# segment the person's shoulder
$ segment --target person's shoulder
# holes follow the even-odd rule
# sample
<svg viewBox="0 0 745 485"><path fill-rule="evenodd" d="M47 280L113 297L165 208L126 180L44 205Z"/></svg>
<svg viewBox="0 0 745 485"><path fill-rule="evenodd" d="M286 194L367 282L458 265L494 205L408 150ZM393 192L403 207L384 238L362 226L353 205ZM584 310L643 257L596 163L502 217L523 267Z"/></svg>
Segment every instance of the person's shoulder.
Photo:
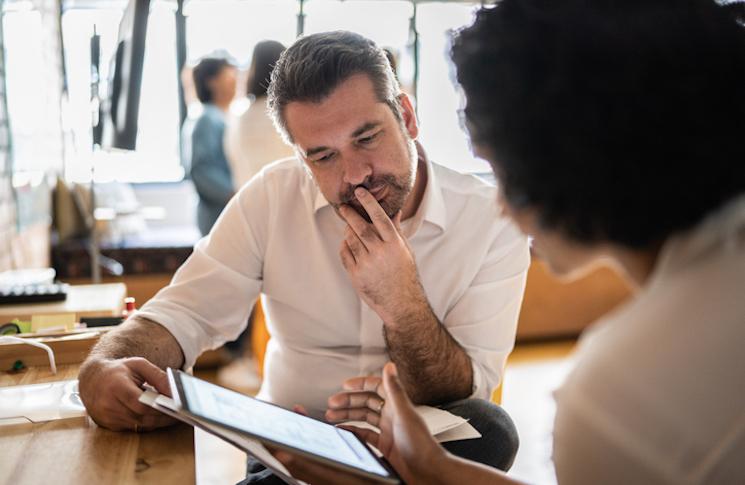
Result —
<svg viewBox="0 0 745 485"><path fill-rule="evenodd" d="M432 170L444 203L448 208L449 217L461 218L465 215L476 212L485 220L490 218L495 221L503 219L497 200L498 190L497 186L481 176L471 173L465 173L432 162Z"/></svg>
<svg viewBox="0 0 745 485"><path fill-rule="evenodd" d="M307 185L310 179L306 170L303 166L301 161L294 156L282 158L265 165L253 179L261 179L264 185L270 190L293 191L303 188Z"/></svg>
<svg viewBox="0 0 745 485"><path fill-rule="evenodd" d="M211 126L225 126L226 116L220 109L213 105L208 104L204 106L202 112L197 120L197 125L201 124Z"/></svg>
<svg viewBox="0 0 745 485"><path fill-rule="evenodd" d="M294 156L290 156L273 161L268 164L261 169L262 176L269 178L274 178L278 177L286 180L288 178L307 178L307 172L298 158Z"/></svg>
<svg viewBox="0 0 745 485"><path fill-rule="evenodd" d="M478 199L488 199L492 201L496 201L497 189L496 185L487 180L485 177L472 173L466 173L449 168L435 162L431 162L433 172L444 195L449 195L471 197Z"/></svg>
<svg viewBox="0 0 745 485"><path fill-rule="evenodd" d="M266 208L276 212L288 212L295 213L303 207L312 207L316 189L314 183L300 160L295 157L287 157L275 161L265 166L240 189L239 197L246 207L255 206L255 201L258 196L269 202Z"/></svg>

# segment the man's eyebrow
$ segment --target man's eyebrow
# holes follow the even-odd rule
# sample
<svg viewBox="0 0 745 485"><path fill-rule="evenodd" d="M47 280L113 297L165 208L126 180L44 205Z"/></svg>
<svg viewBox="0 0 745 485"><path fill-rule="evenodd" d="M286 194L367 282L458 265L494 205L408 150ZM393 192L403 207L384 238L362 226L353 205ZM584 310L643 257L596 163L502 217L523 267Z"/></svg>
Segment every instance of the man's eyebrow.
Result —
<svg viewBox="0 0 745 485"><path fill-rule="evenodd" d="M368 131L377 127L382 123L378 122L367 122L352 133L351 137L354 138Z"/></svg>
<svg viewBox="0 0 745 485"><path fill-rule="evenodd" d="M381 125L381 122L367 122L357 129L351 134L351 138L357 137L364 133ZM305 153L305 157L310 157L318 153L330 150L330 148L325 146L319 146L308 149Z"/></svg>
<svg viewBox="0 0 745 485"><path fill-rule="evenodd" d="M305 157L309 157L315 154L329 150L330 150L330 148L325 146L318 146L320 147L315 147L311 148L305 152Z"/></svg>

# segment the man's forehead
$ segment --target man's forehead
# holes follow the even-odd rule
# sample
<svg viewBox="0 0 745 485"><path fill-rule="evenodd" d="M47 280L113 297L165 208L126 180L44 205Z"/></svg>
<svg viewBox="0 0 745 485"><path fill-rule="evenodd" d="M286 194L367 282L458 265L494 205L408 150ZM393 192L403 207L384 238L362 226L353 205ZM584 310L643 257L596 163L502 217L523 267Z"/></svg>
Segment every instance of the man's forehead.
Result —
<svg viewBox="0 0 745 485"><path fill-rule="evenodd" d="M307 101L293 101L287 104L284 109L284 116L288 130L294 141L305 148L310 144L315 144L311 140L317 136L332 133L337 136L351 137L364 124L368 122L378 122L382 123L385 119L385 110L390 111L387 104L378 99L371 81L367 75L354 75L343 82L326 97L317 102Z"/></svg>

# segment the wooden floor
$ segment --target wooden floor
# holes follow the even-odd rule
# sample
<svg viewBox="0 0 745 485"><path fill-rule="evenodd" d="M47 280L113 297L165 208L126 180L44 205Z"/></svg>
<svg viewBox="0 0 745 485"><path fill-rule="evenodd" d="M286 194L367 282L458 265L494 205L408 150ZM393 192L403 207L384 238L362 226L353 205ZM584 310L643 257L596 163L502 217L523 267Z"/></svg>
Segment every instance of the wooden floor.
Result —
<svg viewBox="0 0 745 485"><path fill-rule="evenodd" d="M572 354L575 344L574 340L517 345L508 361L503 392L503 406L513 418L520 434L521 446L510 474L530 483L552 485L556 483L551 460L551 433L555 408L551 393L563 380L570 367ZM245 455L234 447L206 433L196 430L195 439L197 484L233 484L245 477ZM216 381L216 373L200 372L198 376Z"/></svg>
<svg viewBox="0 0 745 485"><path fill-rule="evenodd" d="M553 419L555 411L555 406L552 393L563 381L571 366L571 356L575 346L575 340L555 342L518 345L509 358L505 378L502 405L514 420L520 436L521 444L514 464L509 474L532 484L553 485L556 481L551 460Z"/></svg>

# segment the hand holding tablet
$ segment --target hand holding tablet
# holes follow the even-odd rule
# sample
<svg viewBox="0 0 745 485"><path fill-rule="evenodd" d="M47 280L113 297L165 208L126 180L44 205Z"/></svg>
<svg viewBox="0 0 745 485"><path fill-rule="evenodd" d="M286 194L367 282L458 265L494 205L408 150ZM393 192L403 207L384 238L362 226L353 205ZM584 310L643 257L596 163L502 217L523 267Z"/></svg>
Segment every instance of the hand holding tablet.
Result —
<svg viewBox="0 0 745 485"><path fill-rule="evenodd" d="M202 420L250 437L275 450L283 450L328 467L339 469L368 480L384 483L400 483L398 478L388 465L376 457L370 448L353 433L332 425L238 393L204 381L179 371L167 369L174 399L182 414Z"/></svg>

